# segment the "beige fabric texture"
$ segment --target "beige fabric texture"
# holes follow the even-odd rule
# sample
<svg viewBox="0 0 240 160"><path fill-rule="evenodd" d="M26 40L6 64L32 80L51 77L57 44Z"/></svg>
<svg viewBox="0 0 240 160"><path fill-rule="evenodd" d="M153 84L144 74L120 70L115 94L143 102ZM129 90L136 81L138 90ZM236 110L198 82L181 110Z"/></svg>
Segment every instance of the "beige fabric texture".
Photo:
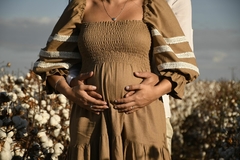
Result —
<svg viewBox="0 0 240 160"><path fill-rule="evenodd" d="M58 74L66 76L70 67L77 63L82 63L81 72L93 71L97 74L93 78L87 81L88 84L95 84L98 88L98 92L104 95L104 99L109 103L110 108L99 116L93 114L79 106L74 106L71 113L71 142L69 152L69 159L84 159L88 160L93 159L115 159L119 160L124 159L136 160L161 159L170 159L166 143L166 125L163 105L161 101L157 100L142 109L131 115L120 114L113 108L112 99L123 96L125 92L123 87L134 82L140 84L141 80L133 77L132 72L141 70L150 72L149 55L152 63L156 65L160 75L169 79L174 85L173 89L170 95L176 98L183 98L185 84L195 80L199 74L195 57L171 9L168 5L165 0L145 0L143 6L144 13L142 21L98 22L91 25L81 22L86 4L86 0L73 0L64 11L54 28L46 47L42 49L39 55L39 59L34 65L34 72L41 75L45 84L47 76ZM103 36L102 32L107 33L105 27L110 30L109 25L113 28L114 34L104 37L106 44L100 42L99 36ZM125 27L124 33L118 26ZM116 40L115 34L121 37ZM99 54L99 46L103 49ZM112 43L121 40L121 43ZM91 30L86 29L86 24ZM131 27L137 27L132 31ZM149 50L153 51L149 54Z"/></svg>
<svg viewBox="0 0 240 160"><path fill-rule="evenodd" d="M161 76L165 76L174 83L173 91L169 94L176 98L183 98L185 84L195 80L199 74L195 57L188 42L189 41L181 40L181 36L186 38L173 12L165 0L145 0L143 7L144 12L143 16L143 20L152 30L152 49L154 56L154 60ZM80 31L78 27L81 23L81 20L83 16L83 12L86 5L86 0L73 0L66 8L53 30L46 47L42 49L39 55L39 60L35 62L33 69L36 73L42 76L45 85L47 75L48 76L53 74L68 75L68 69L74 64L81 63L81 58L78 47L78 36Z"/></svg>
<svg viewBox="0 0 240 160"><path fill-rule="evenodd" d="M133 72L138 71L151 71L149 61L149 52L151 45L151 37L147 26L141 21L130 20L132 21L106 22L86 23L80 24L80 29L79 48L82 52L82 67L81 72L85 73L91 71L95 72L94 76L87 80L87 84L98 86L97 92L103 95L103 99L107 101L109 109L104 112L100 115L96 115L78 106L74 106L72 110L70 131L72 140L70 144L68 159L104 159L121 160L125 159L134 160L161 159L169 159L169 154L167 149L165 117L163 105L162 101L158 100L132 114L119 113L113 108L115 99L122 97L126 94L124 87L131 83L137 84L141 83L142 79L134 77Z"/></svg>

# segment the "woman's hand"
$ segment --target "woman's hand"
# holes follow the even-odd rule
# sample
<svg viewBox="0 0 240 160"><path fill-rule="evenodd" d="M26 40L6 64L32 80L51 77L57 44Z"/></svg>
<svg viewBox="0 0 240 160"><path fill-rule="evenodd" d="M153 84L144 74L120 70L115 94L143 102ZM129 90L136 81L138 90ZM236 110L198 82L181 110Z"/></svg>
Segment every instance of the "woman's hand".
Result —
<svg viewBox="0 0 240 160"><path fill-rule="evenodd" d="M101 95L96 92L96 86L90 85L86 85L84 82L84 81L93 76L93 72L88 72L90 73L83 73L73 79L72 80L70 86L72 86L72 91L74 95L75 96L68 98L70 99L77 104L82 107L88 110L97 114L98 114L108 108L107 103L104 101L103 100Z"/></svg>
<svg viewBox="0 0 240 160"><path fill-rule="evenodd" d="M156 74L148 72L136 72L138 73L134 73L136 77L143 78L143 82L140 84L132 85L128 85L125 89L130 92L126 94L124 98L119 99L115 100L115 109L116 109L121 113L125 113L129 114L134 112L148 105L154 101L155 100L162 96L162 95L171 91L171 82L165 79L160 82L159 83L159 78Z"/></svg>

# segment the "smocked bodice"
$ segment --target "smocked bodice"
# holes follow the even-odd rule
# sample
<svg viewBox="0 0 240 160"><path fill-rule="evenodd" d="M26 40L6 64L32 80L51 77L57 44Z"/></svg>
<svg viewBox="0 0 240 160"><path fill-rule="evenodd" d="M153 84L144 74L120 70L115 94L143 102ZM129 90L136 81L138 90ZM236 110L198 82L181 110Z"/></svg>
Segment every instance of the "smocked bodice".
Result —
<svg viewBox="0 0 240 160"><path fill-rule="evenodd" d="M103 22L85 23L81 24L80 28L79 49L81 51L81 55L84 62L88 63L88 61L96 64L110 61L119 62L125 61L126 63L130 63L138 61L138 62L143 63L147 66L149 66L149 56L148 54L150 49L151 41L150 35L149 31L147 27L142 21L138 20L124 20L126 21L108 22Z"/></svg>

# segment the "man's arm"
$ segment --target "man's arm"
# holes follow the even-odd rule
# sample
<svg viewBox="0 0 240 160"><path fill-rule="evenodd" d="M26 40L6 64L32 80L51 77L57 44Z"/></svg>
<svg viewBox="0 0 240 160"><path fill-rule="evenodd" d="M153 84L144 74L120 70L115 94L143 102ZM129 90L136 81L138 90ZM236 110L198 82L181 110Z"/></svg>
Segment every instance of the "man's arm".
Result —
<svg viewBox="0 0 240 160"><path fill-rule="evenodd" d="M192 49L192 51L194 47L193 44L193 36L192 19L192 9L191 0L167 0L167 1L169 5L172 9L183 31L186 37L189 42L190 46Z"/></svg>

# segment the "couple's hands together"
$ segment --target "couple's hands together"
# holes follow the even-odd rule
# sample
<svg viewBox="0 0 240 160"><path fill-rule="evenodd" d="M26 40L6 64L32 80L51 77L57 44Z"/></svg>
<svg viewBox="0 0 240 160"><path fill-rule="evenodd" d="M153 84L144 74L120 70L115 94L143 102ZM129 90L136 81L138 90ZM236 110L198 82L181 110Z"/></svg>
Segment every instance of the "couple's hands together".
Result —
<svg viewBox="0 0 240 160"><path fill-rule="evenodd" d="M132 85L126 86L125 90L129 92L123 97L123 98L115 100L115 104L114 108L118 110L121 113L125 113L129 114L134 112L147 105L154 101L155 99L159 98L155 92L154 88L157 83L159 82L159 78L156 74L149 72L135 72L134 75L139 78L142 78L143 80L141 84ZM96 86L89 85L85 85L84 82L87 79L93 76L93 72L91 72L87 73L81 74L72 80L71 83L72 89L76 97L78 97L78 101L77 104L82 106L86 109L98 114L108 108L107 103L103 100L101 95L96 92Z"/></svg>

